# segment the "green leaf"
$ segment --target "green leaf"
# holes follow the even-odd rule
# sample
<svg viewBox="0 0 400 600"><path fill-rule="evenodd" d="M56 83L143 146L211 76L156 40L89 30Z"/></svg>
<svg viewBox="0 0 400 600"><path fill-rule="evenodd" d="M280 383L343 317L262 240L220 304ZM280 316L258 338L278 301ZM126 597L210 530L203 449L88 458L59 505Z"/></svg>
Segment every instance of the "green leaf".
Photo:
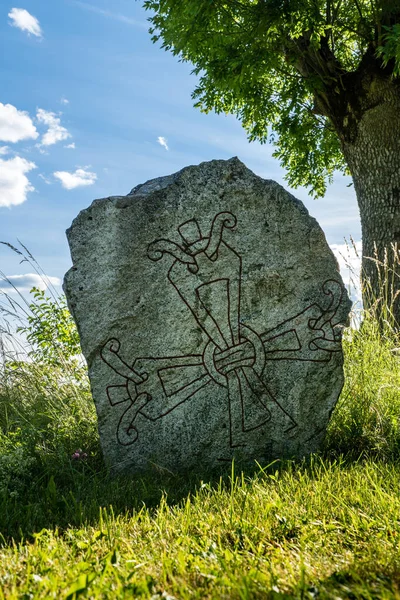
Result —
<svg viewBox="0 0 400 600"><path fill-rule="evenodd" d="M25 334L27 339L32 346L30 356L37 361L46 363L53 366L62 367L68 362L81 355L79 336L74 322L66 304L64 295L57 299L46 297L44 291L33 288L32 293L34 300L29 306L31 313L28 317L26 326L17 328L19 332Z"/></svg>
<svg viewBox="0 0 400 600"><path fill-rule="evenodd" d="M73 600L86 591L97 576L96 572L88 572L90 573L81 574L76 580L76 581L71 584L68 590L66 595L65 600Z"/></svg>
<svg viewBox="0 0 400 600"><path fill-rule="evenodd" d="M271 142L275 147L275 155L287 172L287 180L292 187L307 185L314 196L323 195L336 170L347 172L338 134L333 125L332 115L320 106L344 91L342 76L357 69L367 51L376 46L376 37L386 13L392 10L389 3L378 10L370 0L343 0L333 3L329 0L234 0L219 2L204 0L147 0L143 6L152 12L150 18L153 40L182 60L193 63L193 73L200 78L192 95L196 107L205 112L232 113L242 122L250 141ZM396 55L400 63L399 26L395 25L387 35L382 56L386 62Z"/></svg>

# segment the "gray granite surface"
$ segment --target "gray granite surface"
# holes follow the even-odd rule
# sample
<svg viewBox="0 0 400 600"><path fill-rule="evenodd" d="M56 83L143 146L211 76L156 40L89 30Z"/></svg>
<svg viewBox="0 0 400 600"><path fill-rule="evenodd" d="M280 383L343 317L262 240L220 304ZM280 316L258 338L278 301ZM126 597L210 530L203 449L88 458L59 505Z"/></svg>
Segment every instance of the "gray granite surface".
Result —
<svg viewBox="0 0 400 600"><path fill-rule="evenodd" d="M70 308L78 326L97 410L101 442L105 457L114 472L165 468L174 472L212 467L235 459L240 462L265 461L280 457L302 456L318 449L343 384L341 337L351 305L339 274L337 263L317 222L300 202L277 183L258 177L236 158L203 163L135 187L128 195L99 199L77 216L67 233L74 265L65 276L64 287Z"/></svg>

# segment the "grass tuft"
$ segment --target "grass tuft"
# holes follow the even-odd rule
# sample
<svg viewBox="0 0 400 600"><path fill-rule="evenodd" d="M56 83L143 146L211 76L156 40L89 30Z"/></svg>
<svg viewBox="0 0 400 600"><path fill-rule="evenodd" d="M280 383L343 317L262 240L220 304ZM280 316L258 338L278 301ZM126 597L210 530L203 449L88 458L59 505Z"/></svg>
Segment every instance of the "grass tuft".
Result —
<svg viewBox="0 0 400 600"><path fill-rule="evenodd" d="M386 322L383 327L378 321L374 312L365 310L362 324L359 330L348 329L344 337L343 345L344 357L345 385L333 415L325 442L325 449L328 455L336 456L343 454L356 458L361 455L382 460L397 460L400 456L400 334Z"/></svg>

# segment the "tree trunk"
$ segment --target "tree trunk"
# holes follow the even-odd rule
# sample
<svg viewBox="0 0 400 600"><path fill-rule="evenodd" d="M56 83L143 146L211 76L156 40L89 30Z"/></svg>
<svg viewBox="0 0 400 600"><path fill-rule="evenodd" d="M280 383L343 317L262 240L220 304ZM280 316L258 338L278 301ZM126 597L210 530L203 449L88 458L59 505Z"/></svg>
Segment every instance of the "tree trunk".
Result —
<svg viewBox="0 0 400 600"><path fill-rule="evenodd" d="M351 142L342 140L343 152L352 175L360 212L362 232L363 256L362 263L363 297L364 306L369 307L379 298L378 314L381 319L386 317L384 310L385 300L391 311L399 327L400 325L400 87L389 80L374 83L378 89L373 90L376 100L371 107L364 111L357 125L357 134ZM378 268L375 258L387 266ZM386 281L382 281L386 275Z"/></svg>

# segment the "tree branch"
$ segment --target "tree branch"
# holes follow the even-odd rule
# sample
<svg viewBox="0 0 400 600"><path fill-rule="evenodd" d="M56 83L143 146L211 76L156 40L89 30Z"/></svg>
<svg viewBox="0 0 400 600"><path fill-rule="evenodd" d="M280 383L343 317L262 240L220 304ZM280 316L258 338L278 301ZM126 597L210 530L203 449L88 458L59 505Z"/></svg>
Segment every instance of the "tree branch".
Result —
<svg viewBox="0 0 400 600"><path fill-rule="evenodd" d="M359 13L361 19L365 18L364 17L361 10L358 0L354 0L354 2L356 6Z"/></svg>

